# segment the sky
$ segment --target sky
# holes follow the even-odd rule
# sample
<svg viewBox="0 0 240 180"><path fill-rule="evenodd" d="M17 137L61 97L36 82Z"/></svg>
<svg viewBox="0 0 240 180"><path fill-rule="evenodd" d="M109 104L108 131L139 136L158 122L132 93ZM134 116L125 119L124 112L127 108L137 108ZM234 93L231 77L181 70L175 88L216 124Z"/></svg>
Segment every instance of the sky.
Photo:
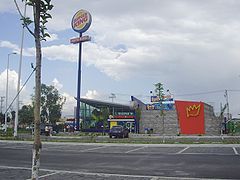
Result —
<svg viewBox="0 0 240 180"><path fill-rule="evenodd" d="M62 95L66 97L66 102L63 108L63 116L73 116L73 109L76 104L77 84L78 44L70 44L70 39L80 35L71 28L71 21L74 14L81 9L89 11L92 17L91 27L83 34L91 36L92 41L83 43L82 56L82 72L81 97L89 98L111 102L111 92L117 96L112 100L117 103L129 104L131 94L146 103L150 101L150 91L155 90L154 83L163 83L165 94L171 93L176 100L202 101L213 106L216 113L220 112L220 104L224 105L226 101L224 94L227 89L230 113L235 117L239 117L240 111L240 34L240 1L236 0L133 0L67 0L51 0L54 7L51 12L52 18L47 25L48 31L51 36L46 42L42 42L42 83L55 86ZM14 4L13 0L0 0L0 21L1 25L0 34L0 97L6 96L6 86L7 62L9 56L9 102L11 102L16 93L19 70L20 50L22 28L20 17ZM31 63L35 63L35 52L34 39L27 30L25 30L23 56L21 72L21 85L25 82L32 71ZM32 76L20 94L20 100L22 105L30 103L34 85L34 76ZM32 17L32 9L27 7L27 16ZM23 10L22 0L17 0L22 12ZM16 51L16 55L7 55ZM13 108L16 106L14 102ZM5 107L3 104L3 112Z"/></svg>

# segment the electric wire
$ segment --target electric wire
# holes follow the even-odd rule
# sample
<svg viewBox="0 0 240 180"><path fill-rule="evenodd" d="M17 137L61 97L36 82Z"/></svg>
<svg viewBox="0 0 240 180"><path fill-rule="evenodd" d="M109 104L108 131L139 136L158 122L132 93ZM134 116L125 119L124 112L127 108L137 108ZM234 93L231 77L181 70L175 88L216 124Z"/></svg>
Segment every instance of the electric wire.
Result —
<svg viewBox="0 0 240 180"><path fill-rule="evenodd" d="M23 85L17 93L16 95L6 110L5 113L6 114L16 99L20 93L27 83L35 71L37 67L35 67L30 74L26 80Z"/></svg>

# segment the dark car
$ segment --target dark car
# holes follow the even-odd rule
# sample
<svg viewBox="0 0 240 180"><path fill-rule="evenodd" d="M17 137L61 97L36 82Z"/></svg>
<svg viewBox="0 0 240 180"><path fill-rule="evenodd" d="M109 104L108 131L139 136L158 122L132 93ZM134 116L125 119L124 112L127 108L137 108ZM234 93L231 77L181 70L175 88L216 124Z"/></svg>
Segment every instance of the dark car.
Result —
<svg viewBox="0 0 240 180"><path fill-rule="evenodd" d="M48 124L41 123L40 126L40 135L43 135L50 136L51 133L53 128L52 127L51 125L46 125ZM32 128L32 134L34 134L34 125Z"/></svg>
<svg viewBox="0 0 240 180"><path fill-rule="evenodd" d="M111 139L114 135L114 137L124 138L128 138L129 136L129 129L127 128L122 127L124 126L114 126L110 129L109 134L109 136Z"/></svg>

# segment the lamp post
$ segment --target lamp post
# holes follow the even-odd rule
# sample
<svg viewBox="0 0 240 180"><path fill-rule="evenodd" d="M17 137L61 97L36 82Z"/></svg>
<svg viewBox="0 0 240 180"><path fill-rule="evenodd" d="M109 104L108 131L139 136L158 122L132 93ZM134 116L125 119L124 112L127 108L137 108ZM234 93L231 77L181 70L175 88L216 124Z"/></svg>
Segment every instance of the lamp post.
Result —
<svg viewBox="0 0 240 180"><path fill-rule="evenodd" d="M114 98L116 98L116 95L114 93L111 93L111 96L108 97L112 99L112 103L114 100Z"/></svg>
<svg viewBox="0 0 240 180"><path fill-rule="evenodd" d="M8 75L9 63L10 55L15 54L16 54L14 51L13 53L9 53L8 55L7 66L7 72L6 87L6 94L5 109L5 132L7 132L7 122L8 108Z"/></svg>
<svg viewBox="0 0 240 180"><path fill-rule="evenodd" d="M0 97L2 99L0 100L1 106L1 114L3 112L2 109L3 108L2 104L4 100L5 97L3 96Z"/></svg>
<svg viewBox="0 0 240 180"><path fill-rule="evenodd" d="M17 137L18 124L19 108L19 98L20 88L21 72L22 62L23 50L24 34L25 30L25 26L23 25L22 29L21 40L20 58L19 65L18 77L17 92L16 108L16 112L14 124L14 137ZM25 0L24 11L24 17L26 17L26 0Z"/></svg>

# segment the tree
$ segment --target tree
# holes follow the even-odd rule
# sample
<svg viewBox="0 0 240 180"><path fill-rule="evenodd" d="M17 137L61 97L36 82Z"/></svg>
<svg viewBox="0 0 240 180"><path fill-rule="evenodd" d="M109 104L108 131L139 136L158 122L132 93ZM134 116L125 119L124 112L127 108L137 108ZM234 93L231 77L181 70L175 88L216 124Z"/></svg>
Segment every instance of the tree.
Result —
<svg viewBox="0 0 240 180"><path fill-rule="evenodd" d="M103 122L104 130L107 126L108 122L107 121L109 117L110 113L109 108L103 108L101 109Z"/></svg>
<svg viewBox="0 0 240 180"><path fill-rule="evenodd" d="M47 39L45 38L50 36L49 35L46 31L47 30L46 25L48 21L48 19L52 18L50 14L48 13L51 9L52 11L53 5L51 4L51 0L23 0L21 1L25 1L26 5L32 7L33 11L33 20L32 20L28 17L24 17L21 12L17 3L16 0L14 0L16 6L23 22L23 26L26 27L29 32L34 38L35 42L36 59L35 84L35 89L34 122L34 143L33 150L32 179L38 179L39 170L40 164L40 153L42 146L40 136L40 104L41 98L40 100L41 94L41 64L42 58L41 45L41 41ZM33 23L34 23L34 31L31 30L29 26L29 25Z"/></svg>
<svg viewBox="0 0 240 180"><path fill-rule="evenodd" d="M162 117L162 121L163 137L163 143L165 143L165 136L164 138L165 130L164 115L165 115L163 109L163 105L162 103L164 99L164 94L163 90L164 91L163 85L162 83L159 83L155 84L155 92L158 96L159 97L160 109L160 116Z"/></svg>
<svg viewBox="0 0 240 180"><path fill-rule="evenodd" d="M164 92L163 84L161 83L157 83L153 85L155 85L155 92L159 98L161 102L163 99L164 94L163 90Z"/></svg>
<svg viewBox="0 0 240 180"><path fill-rule="evenodd" d="M53 86L52 85L48 86L44 84L42 84L41 87L41 119L52 124L56 124L56 120L57 122L60 118L63 105L64 104L66 99L61 95L59 93L57 89Z"/></svg>
<svg viewBox="0 0 240 180"><path fill-rule="evenodd" d="M95 121L99 123L100 122L104 129L107 125L107 120L109 116L110 113L108 108L104 107L106 108L101 108L100 110L94 109L92 113L92 117Z"/></svg>
<svg viewBox="0 0 240 180"><path fill-rule="evenodd" d="M19 111L19 122L22 124L26 124L28 125L33 123L34 115L34 110L33 106L29 105L24 105Z"/></svg>

